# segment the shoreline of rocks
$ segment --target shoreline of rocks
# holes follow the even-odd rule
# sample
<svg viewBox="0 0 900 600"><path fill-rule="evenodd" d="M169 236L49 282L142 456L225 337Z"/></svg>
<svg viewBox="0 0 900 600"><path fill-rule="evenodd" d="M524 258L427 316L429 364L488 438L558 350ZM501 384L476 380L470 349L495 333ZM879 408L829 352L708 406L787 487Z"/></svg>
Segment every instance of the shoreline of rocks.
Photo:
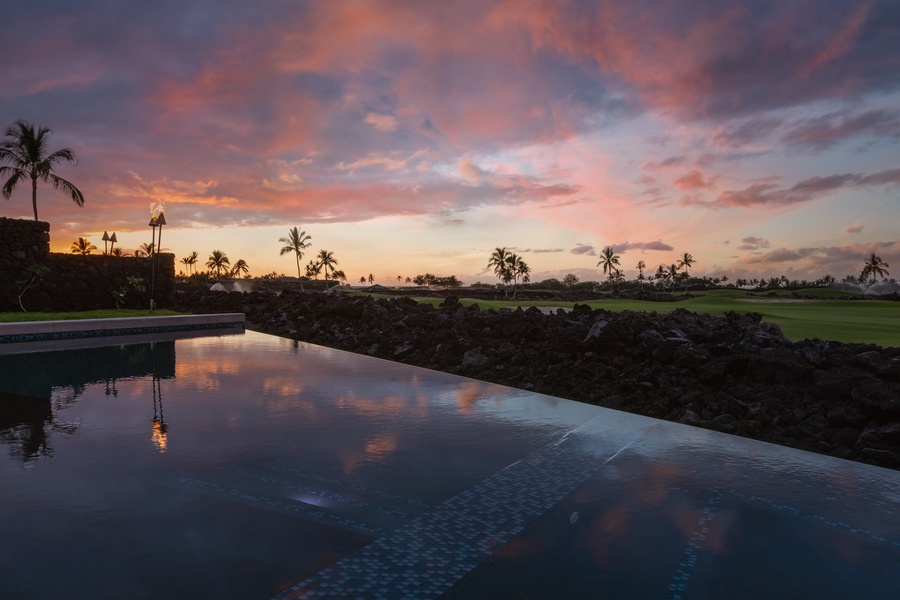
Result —
<svg viewBox="0 0 900 600"><path fill-rule="evenodd" d="M243 312L253 330L652 417L674 421L828 455L900 470L900 348L883 348L870 344L847 344L819 340L789 341L777 326L762 322L759 314L728 313L724 318L698 314L681 309L665 314L624 311L619 313L577 305L571 310L547 314L535 308L490 310L464 306L449 294L438 308L407 298L379 299L341 294L284 290L282 294L190 291L176 294L176 310L199 313Z"/></svg>

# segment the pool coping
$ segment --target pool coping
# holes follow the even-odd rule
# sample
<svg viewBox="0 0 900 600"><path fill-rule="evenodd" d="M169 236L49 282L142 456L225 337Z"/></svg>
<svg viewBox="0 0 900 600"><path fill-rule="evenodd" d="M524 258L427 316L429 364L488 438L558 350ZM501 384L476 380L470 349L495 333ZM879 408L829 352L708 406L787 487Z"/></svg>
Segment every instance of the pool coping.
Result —
<svg viewBox="0 0 900 600"><path fill-rule="evenodd" d="M204 332L216 334L243 333L246 319L244 313L219 313L215 314L199 314L93 319L40 321L12 323L0 323L0 354L52 350L67 348L120 343L136 343L176 337L193 335Z"/></svg>

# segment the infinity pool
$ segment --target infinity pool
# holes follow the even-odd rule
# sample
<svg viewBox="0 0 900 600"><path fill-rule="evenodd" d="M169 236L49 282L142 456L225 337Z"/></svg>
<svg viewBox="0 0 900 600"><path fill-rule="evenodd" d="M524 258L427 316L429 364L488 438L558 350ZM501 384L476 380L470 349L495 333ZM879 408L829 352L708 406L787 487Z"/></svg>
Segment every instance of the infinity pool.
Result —
<svg viewBox="0 0 900 600"><path fill-rule="evenodd" d="M900 589L900 473L255 333L229 335L0 357L0 598L476 598L896 598Z"/></svg>

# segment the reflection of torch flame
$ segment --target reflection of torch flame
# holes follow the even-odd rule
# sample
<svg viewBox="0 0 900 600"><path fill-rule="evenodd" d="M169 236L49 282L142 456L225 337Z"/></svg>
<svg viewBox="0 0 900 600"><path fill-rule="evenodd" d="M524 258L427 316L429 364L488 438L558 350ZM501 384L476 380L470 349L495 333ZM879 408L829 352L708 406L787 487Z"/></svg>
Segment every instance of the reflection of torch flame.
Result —
<svg viewBox="0 0 900 600"><path fill-rule="evenodd" d="M167 441L167 425L158 420L154 419L153 424L152 442L156 446L160 453L166 452L168 444Z"/></svg>

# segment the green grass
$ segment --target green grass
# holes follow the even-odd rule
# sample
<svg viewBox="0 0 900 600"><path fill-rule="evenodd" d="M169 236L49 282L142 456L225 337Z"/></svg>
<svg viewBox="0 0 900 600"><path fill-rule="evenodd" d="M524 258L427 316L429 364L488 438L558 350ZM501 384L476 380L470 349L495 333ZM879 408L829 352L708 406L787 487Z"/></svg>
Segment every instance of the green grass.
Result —
<svg viewBox="0 0 900 600"><path fill-rule="evenodd" d="M747 302L748 299L764 300L769 298L761 292L748 296L744 291L723 289L704 292L701 297L675 302L657 302L615 299L583 302L593 308L618 312L626 310L645 312L668 313L680 308L694 312L720 316L730 311L741 313L761 313L764 321L777 324L788 338L795 340L814 338L850 343L871 343L887 347L900 347L900 303L884 301L859 301L837 300L832 298L852 295L838 290L820 289L797 290L799 295L820 298L812 301L787 303L767 302ZM556 307L571 308L575 303L548 301L491 301L467 299L463 297L459 301L466 306L476 304L483 310L507 307ZM440 298L416 297L418 301L438 306L444 300ZM779 292L777 297L788 298L792 292ZM388 294L375 297L390 297ZM464 289L459 292L464 297Z"/></svg>
<svg viewBox="0 0 900 600"><path fill-rule="evenodd" d="M164 309L152 311L148 310L124 309L110 309L104 310L73 312L55 312L51 313L31 312L27 313L21 312L14 312L0 313L0 323L9 323L56 320L104 319L117 318L159 316L168 316L182 314L177 312Z"/></svg>

